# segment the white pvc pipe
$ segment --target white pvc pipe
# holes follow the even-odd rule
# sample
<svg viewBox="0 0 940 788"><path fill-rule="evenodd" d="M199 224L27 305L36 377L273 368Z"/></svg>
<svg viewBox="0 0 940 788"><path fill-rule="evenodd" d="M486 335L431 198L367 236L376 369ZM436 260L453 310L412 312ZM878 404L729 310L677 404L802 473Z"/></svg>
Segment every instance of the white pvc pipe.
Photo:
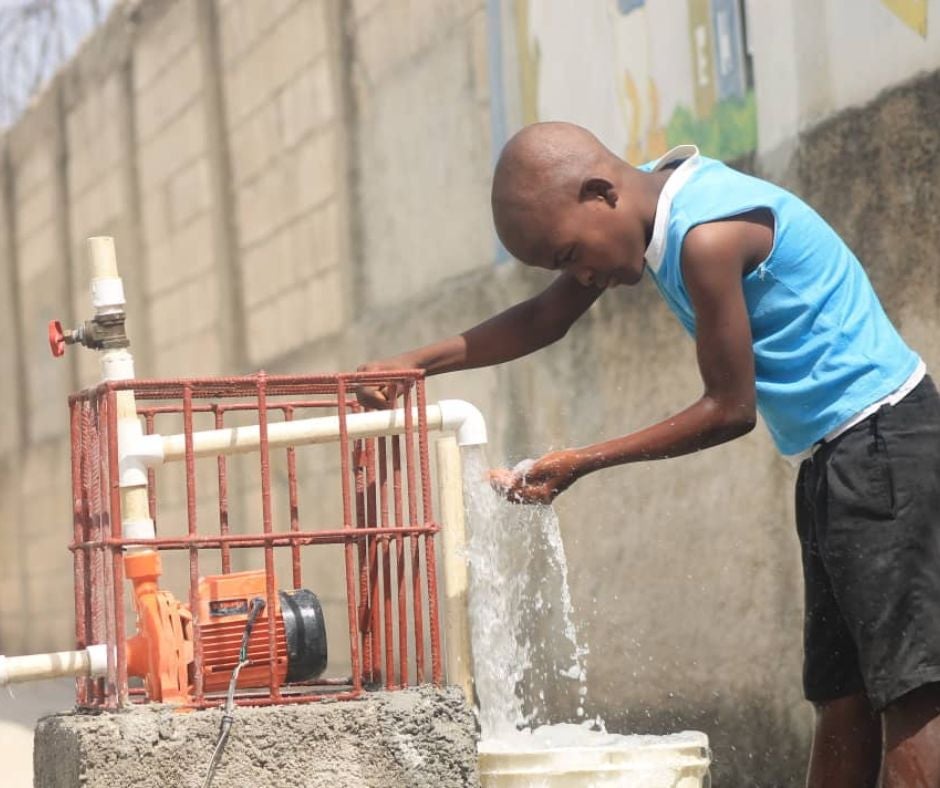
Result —
<svg viewBox="0 0 940 788"><path fill-rule="evenodd" d="M86 676L91 677L105 675L107 668L107 646L103 644L89 646L82 650L38 654L10 657L0 655L0 687L14 683L68 676Z"/></svg>
<svg viewBox="0 0 940 788"><path fill-rule="evenodd" d="M122 486L140 478L146 480L146 468L163 462L181 461L185 456L185 435L138 435L124 440L120 458ZM484 444L487 440L485 422L479 410L469 403L461 400L443 400L426 408L428 430L456 431L457 444L463 446ZM340 421L338 415L289 421L269 423L267 433L269 447L276 448L334 442L339 439ZM196 458L256 451L260 443L260 429L258 424L193 432L193 451ZM405 409L351 413L346 416L347 435L352 439L401 434L405 432ZM415 426L418 422L418 410L412 408L412 419Z"/></svg>
<svg viewBox="0 0 940 788"><path fill-rule="evenodd" d="M87 239L87 244L91 273L91 300L97 316L124 311L125 299L122 280L119 275L113 237L99 236ZM124 530L137 538L152 538L156 535L153 522L149 515L146 468L132 468L128 473L122 468L120 481L121 489L121 513ZM130 454L143 436L142 426L137 415L134 391L122 390L115 393L119 456ZM135 375L133 357L127 348L102 350L99 357L102 381L134 379Z"/></svg>
<svg viewBox="0 0 940 788"><path fill-rule="evenodd" d="M468 603L468 564L466 543L465 514L462 485L462 464L459 446L454 435L440 437L436 443L438 485L441 513L441 523L444 593L445 674L447 683L461 688L469 705L475 705Z"/></svg>

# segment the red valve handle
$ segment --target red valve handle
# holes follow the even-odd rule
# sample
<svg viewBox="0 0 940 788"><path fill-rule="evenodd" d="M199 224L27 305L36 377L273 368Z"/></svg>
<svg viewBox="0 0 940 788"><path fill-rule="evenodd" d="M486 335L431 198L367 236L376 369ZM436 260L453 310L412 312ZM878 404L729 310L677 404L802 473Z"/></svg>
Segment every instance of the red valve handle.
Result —
<svg viewBox="0 0 940 788"><path fill-rule="evenodd" d="M48 338L51 351L54 357L60 357L64 354L66 345L65 336L60 321L56 320L51 320L48 325Z"/></svg>

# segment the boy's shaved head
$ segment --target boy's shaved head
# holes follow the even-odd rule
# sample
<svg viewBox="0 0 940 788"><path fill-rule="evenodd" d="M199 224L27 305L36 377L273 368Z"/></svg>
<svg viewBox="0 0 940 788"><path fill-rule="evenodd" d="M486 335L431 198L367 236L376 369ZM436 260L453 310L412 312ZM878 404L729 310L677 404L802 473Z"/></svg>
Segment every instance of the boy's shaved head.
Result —
<svg viewBox="0 0 940 788"><path fill-rule="evenodd" d="M498 235L510 251L525 261L539 241L551 212L564 205L577 203L586 179L602 173L608 173L622 162L604 146L591 132L577 125L561 122L543 122L527 126L512 137L502 150L495 169L491 195L494 221Z"/></svg>
<svg viewBox="0 0 940 788"><path fill-rule="evenodd" d="M590 131L570 123L548 122L530 125L515 134L503 148L495 169L492 190L493 217L498 236L507 249L523 263L552 270L567 270L583 284L598 287L637 282L641 274L658 191L654 181L613 154Z"/></svg>

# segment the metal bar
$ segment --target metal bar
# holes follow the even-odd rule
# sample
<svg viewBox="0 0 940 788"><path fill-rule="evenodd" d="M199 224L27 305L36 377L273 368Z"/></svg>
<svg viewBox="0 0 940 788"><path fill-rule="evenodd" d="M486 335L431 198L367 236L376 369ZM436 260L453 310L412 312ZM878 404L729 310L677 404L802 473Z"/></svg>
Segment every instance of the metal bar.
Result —
<svg viewBox="0 0 940 788"><path fill-rule="evenodd" d="M286 450L287 454L288 486L290 523L290 529L293 534L300 531L296 458L296 451L292 446ZM291 542L292 574L293 588L298 589L302 587L302 571L299 542ZM293 407L289 405L282 407L285 419L290 422L293 418Z"/></svg>
<svg viewBox="0 0 940 788"><path fill-rule="evenodd" d="M435 685L441 685L443 676L441 654L436 562L433 534L427 534L424 538L428 599L428 613L431 656L432 680ZM429 454L425 388L423 379L419 379L416 384L417 394L419 427L418 432L420 469L422 489L422 520L428 523L433 517Z"/></svg>
<svg viewBox="0 0 940 788"><path fill-rule="evenodd" d="M148 467L147 473L148 483L148 501L149 515L154 524L155 533L157 528L157 507L156 476L154 468ZM155 414L151 413L145 413L145 424L146 434L153 434L155 431Z"/></svg>
<svg viewBox="0 0 940 788"><path fill-rule="evenodd" d="M340 376L337 387L337 398L340 429L340 439L339 444L341 468L341 484L343 504L343 521L345 529L352 529L352 498L349 484L350 478L350 447L346 424L346 381ZM354 575L355 571L353 545L347 541L345 548L347 607L349 622L350 654L352 676L356 695L361 693L362 688L359 656Z"/></svg>
<svg viewBox="0 0 940 788"><path fill-rule="evenodd" d="M415 647L416 683L424 683L424 660L423 609L421 595L421 578L420 544L417 536L412 535L410 542L411 552L411 565L413 624ZM408 496L409 522L413 526L417 521L417 495L415 473L413 412L411 407L412 387L408 386L404 395L405 425L406 474Z"/></svg>
<svg viewBox="0 0 940 788"><path fill-rule="evenodd" d="M70 422L71 470L73 521L73 545L83 541L83 531L85 515L85 502L82 483L82 444L81 403L71 403L69 408ZM85 636L85 595L84 576L85 552L77 549L73 554L73 574L75 629L75 647L77 651L88 645ZM79 704L85 701L86 679L79 676L76 680L76 696Z"/></svg>
<svg viewBox="0 0 940 788"><path fill-rule="evenodd" d="M393 497L395 525L399 532L395 535L396 547L396 573L398 601L399 647L399 685L405 688L408 684L408 649L407 616L407 586L406 582L404 522L401 467L401 436L393 436L392 441L393 475Z"/></svg>
<svg viewBox="0 0 940 788"><path fill-rule="evenodd" d="M193 696L196 704L204 700L203 683L203 653L201 627L199 621L199 564L198 547L191 543L189 553L189 598L192 615L193 647ZM187 530L190 537L197 536L197 515L195 469L195 457L193 447L193 431L192 388L186 384L183 389L183 422L185 441L186 496L187 506Z"/></svg>
<svg viewBox="0 0 940 788"><path fill-rule="evenodd" d="M368 536L368 571L370 594L370 612L369 631L370 635L372 668L371 682L381 682L381 629L380 586L378 560L378 539ZM376 471L376 444L374 439L369 439L367 443L366 487L367 521L369 527L373 527L378 523L377 506Z"/></svg>
<svg viewBox="0 0 940 788"><path fill-rule="evenodd" d="M259 441L262 505L262 524L264 534L271 534L273 529L271 503L271 475L268 436L267 389L267 375L262 372L257 377L257 397L259 428ZM280 698L280 679L277 669L277 654L275 616L277 608L273 543L264 543L264 559L266 578L267 615L270 623L267 629L268 643L270 689L272 698L276 700Z"/></svg>
<svg viewBox="0 0 940 788"><path fill-rule="evenodd" d="M114 673L108 671L109 680L114 682L112 703L119 709L128 703L128 690L126 656L126 626L123 587L123 550L119 547L112 547L108 556L111 571L109 575L110 587L108 597L111 601L112 635L107 642L109 646L109 659L114 650ZM118 460L117 406L115 393L109 393L106 402L106 421L108 464L108 484L110 491L109 512L111 539L122 539L120 478Z"/></svg>
<svg viewBox="0 0 940 788"><path fill-rule="evenodd" d="M105 397L98 397L94 403L94 423L92 433L91 491L93 514L91 532L100 543L104 538L105 502L107 499L107 475L101 473L106 464L106 452L101 433L106 424L106 408L103 404ZM92 640L96 643L108 642L106 624L106 607L105 547L101 545L91 551L91 614ZM107 702L107 679L105 675L96 681L97 704L104 706Z"/></svg>
<svg viewBox="0 0 940 788"><path fill-rule="evenodd" d="M277 547L288 546L296 539L303 545L316 544L358 543L370 537L393 536L418 536L440 531L439 523L421 525L384 528L344 529L321 531L299 531L294 534L273 532L269 534L231 534L224 536L199 536L161 537L154 539L137 538L101 539L70 546L69 550L118 546L124 547L131 546L154 547L162 549L182 549L220 547L223 543L239 548L263 547L266 543Z"/></svg>
<svg viewBox="0 0 940 788"><path fill-rule="evenodd" d="M217 459L219 514L219 533L223 536L230 534L229 523L227 460L224 454L220 454ZM231 573L231 555L228 543L223 542L221 546L221 565L223 574ZM214 403L211 407L214 412L214 422L217 429L224 427L224 411Z"/></svg>
<svg viewBox="0 0 940 788"><path fill-rule="evenodd" d="M368 545L366 537L357 542L357 554L359 574L359 590L358 623L361 643L363 666L363 675L371 682L373 669L370 624L371 619L369 605L370 601L368 573ZM367 441L355 441L354 446L354 459L356 528L363 531L367 528L365 494L365 468L367 461Z"/></svg>
<svg viewBox="0 0 940 788"><path fill-rule="evenodd" d="M382 549L382 584L384 627L385 669L385 684L387 689L395 688L394 665L394 649L393 612L391 599L392 585L390 550L388 537L379 537ZM378 438L377 445L379 464L380 524L381 528L389 528L387 438Z"/></svg>

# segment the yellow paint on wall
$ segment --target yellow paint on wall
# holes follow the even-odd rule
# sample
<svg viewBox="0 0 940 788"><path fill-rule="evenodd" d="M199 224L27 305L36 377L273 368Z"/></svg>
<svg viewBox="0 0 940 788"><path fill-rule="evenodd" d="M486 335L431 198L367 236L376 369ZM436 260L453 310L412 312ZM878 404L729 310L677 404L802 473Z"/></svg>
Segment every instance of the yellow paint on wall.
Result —
<svg viewBox="0 0 940 788"><path fill-rule="evenodd" d="M923 37L927 37L927 0L882 0L883 4L908 26Z"/></svg>

